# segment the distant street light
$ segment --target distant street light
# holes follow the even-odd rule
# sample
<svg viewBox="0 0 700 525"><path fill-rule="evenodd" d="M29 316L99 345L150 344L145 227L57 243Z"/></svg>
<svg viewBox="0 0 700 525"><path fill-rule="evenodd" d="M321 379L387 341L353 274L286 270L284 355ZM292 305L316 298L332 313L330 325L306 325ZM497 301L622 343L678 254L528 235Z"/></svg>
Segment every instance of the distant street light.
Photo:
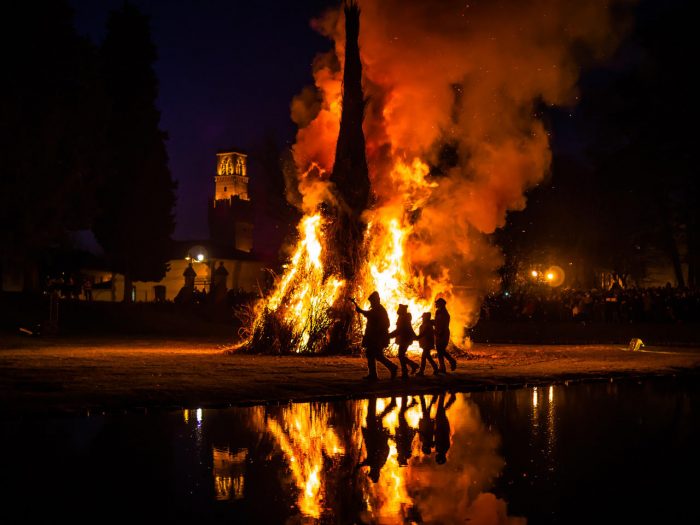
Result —
<svg viewBox="0 0 700 525"><path fill-rule="evenodd" d="M559 266L553 265L547 269L545 276L548 285L555 288L560 286L564 283L565 277L565 273L563 269Z"/></svg>

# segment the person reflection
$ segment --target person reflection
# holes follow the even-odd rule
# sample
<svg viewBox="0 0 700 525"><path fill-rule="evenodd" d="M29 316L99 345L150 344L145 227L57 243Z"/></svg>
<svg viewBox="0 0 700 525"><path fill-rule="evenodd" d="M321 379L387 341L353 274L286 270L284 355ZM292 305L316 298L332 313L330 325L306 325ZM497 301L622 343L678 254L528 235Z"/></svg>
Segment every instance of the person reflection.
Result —
<svg viewBox="0 0 700 525"><path fill-rule="evenodd" d="M366 458L357 466L360 468L367 466L370 468L368 476L374 483L378 482L381 470L388 458L389 452L389 431L383 426L383 419L397 406L394 398L377 417L376 410L377 398L369 398L366 421L366 426L362 428L362 432L366 450Z"/></svg>
<svg viewBox="0 0 700 525"><path fill-rule="evenodd" d="M422 453L428 455L432 453L432 449L434 445L434 423L430 415L431 408L435 401L435 397L431 395L431 402L426 406L425 396L420 395L421 412L422 412L418 430L421 443L421 449Z"/></svg>
<svg viewBox="0 0 700 525"><path fill-rule="evenodd" d="M446 412L455 401L456 397L452 392L449 399L445 404L445 392L439 394L438 402L435 420L435 435L436 463L443 464L446 462L446 455L450 447L450 424Z"/></svg>
<svg viewBox="0 0 700 525"><path fill-rule="evenodd" d="M404 396L402 399L401 408L399 412L398 423L395 437L397 449L397 458L399 466L406 466L412 454L412 443L417 431L410 426L406 419L406 411L416 403L412 396Z"/></svg>

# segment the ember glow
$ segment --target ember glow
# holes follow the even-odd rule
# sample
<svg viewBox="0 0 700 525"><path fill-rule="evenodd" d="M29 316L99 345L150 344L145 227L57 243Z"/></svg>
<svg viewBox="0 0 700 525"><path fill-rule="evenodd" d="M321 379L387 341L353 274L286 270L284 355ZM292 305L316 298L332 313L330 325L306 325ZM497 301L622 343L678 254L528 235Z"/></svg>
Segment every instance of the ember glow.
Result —
<svg viewBox="0 0 700 525"><path fill-rule="evenodd" d="M464 328L475 322L481 297L497 285L496 271L502 261L500 253L487 236L505 224L506 212L525 208L525 191L543 179L550 166L549 138L535 105L574 105L579 68L572 50L575 43L600 59L613 48L621 32L612 31L608 3L558 0L469 3L448 0L437 5L425 1L360 1L361 15L360 46L366 107L363 124L373 203L364 213L366 254L356 282L348 283L324 267L325 225L320 209L334 198L330 180L341 117L344 50L344 10L334 9L312 23L317 30L335 42L335 49L314 59L314 88L307 88L291 103L292 117L299 127L293 153L298 175L289 190L290 200L304 211L298 241L285 273L278 278L274 292L260 305L256 323L270 322L263 318L274 312L285 351L318 351L333 321L333 310L345 307L335 303L355 295L360 303L375 289L392 318L399 304L407 304L416 324L423 312L430 311L437 296L446 298L451 315L453 344L464 345Z"/></svg>

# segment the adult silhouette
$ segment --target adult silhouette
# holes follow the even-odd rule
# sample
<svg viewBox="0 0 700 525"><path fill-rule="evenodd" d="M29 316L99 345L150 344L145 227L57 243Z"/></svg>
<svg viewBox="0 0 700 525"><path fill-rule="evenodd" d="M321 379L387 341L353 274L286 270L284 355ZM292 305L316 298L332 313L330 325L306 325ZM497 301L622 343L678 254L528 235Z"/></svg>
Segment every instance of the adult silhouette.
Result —
<svg viewBox="0 0 700 525"><path fill-rule="evenodd" d="M446 308L446 301L442 298L438 298L435 302L436 309L434 322L435 330L435 343L440 371L446 373L445 360L449 361L451 370L454 371L456 367L456 360L447 352L447 348L450 338L450 315Z"/></svg>
<svg viewBox="0 0 700 525"><path fill-rule="evenodd" d="M380 362L390 371L392 380L397 374L398 366L391 362L384 354L384 349L389 345L389 330L390 322L386 309L381 305L379 293L376 290L369 295L370 310L362 310L353 299L353 302L357 312L364 316L367 320L364 334L362 344L366 351L368 374L364 379L371 380L375 380L378 378L376 370L376 361Z"/></svg>

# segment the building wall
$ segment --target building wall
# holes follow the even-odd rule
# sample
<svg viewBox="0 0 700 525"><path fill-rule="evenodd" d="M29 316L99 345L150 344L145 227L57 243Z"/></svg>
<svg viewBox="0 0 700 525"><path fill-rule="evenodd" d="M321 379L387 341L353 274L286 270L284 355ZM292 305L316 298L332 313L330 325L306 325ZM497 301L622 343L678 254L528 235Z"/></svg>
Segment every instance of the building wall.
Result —
<svg viewBox="0 0 700 525"><path fill-rule="evenodd" d="M250 201L241 200L237 196L228 200L212 201L209 210L209 227L211 239L224 246L232 247L245 252L251 252L253 243L253 209Z"/></svg>
<svg viewBox="0 0 700 525"><path fill-rule="evenodd" d="M247 168L247 155L234 151L217 153L217 170L214 178L215 182L214 197L211 202L209 210L209 226L211 239L222 245L236 248L241 251L251 252L253 243L253 212L248 191L249 178Z"/></svg>
<svg viewBox="0 0 700 525"><path fill-rule="evenodd" d="M194 287L211 292L211 269L219 267L219 261L223 261L225 269L229 272L226 283L227 289L231 289L254 293L258 291L263 281L263 263L256 261L247 261L223 259L215 259L208 262L202 262L192 261L193 268L197 274ZM184 284L184 273L190 261L183 259L169 261L170 269L161 281L134 281L134 300L138 302L150 302L155 300L156 296L155 287L159 285L165 286L165 300L173 301ZM93 300L102 301L122 301L124 289L124 276L116 273L113 283L113 289L106 289L92 288ZM96 282L108 282L112 276L108 272L86 271Z"/></svg>

